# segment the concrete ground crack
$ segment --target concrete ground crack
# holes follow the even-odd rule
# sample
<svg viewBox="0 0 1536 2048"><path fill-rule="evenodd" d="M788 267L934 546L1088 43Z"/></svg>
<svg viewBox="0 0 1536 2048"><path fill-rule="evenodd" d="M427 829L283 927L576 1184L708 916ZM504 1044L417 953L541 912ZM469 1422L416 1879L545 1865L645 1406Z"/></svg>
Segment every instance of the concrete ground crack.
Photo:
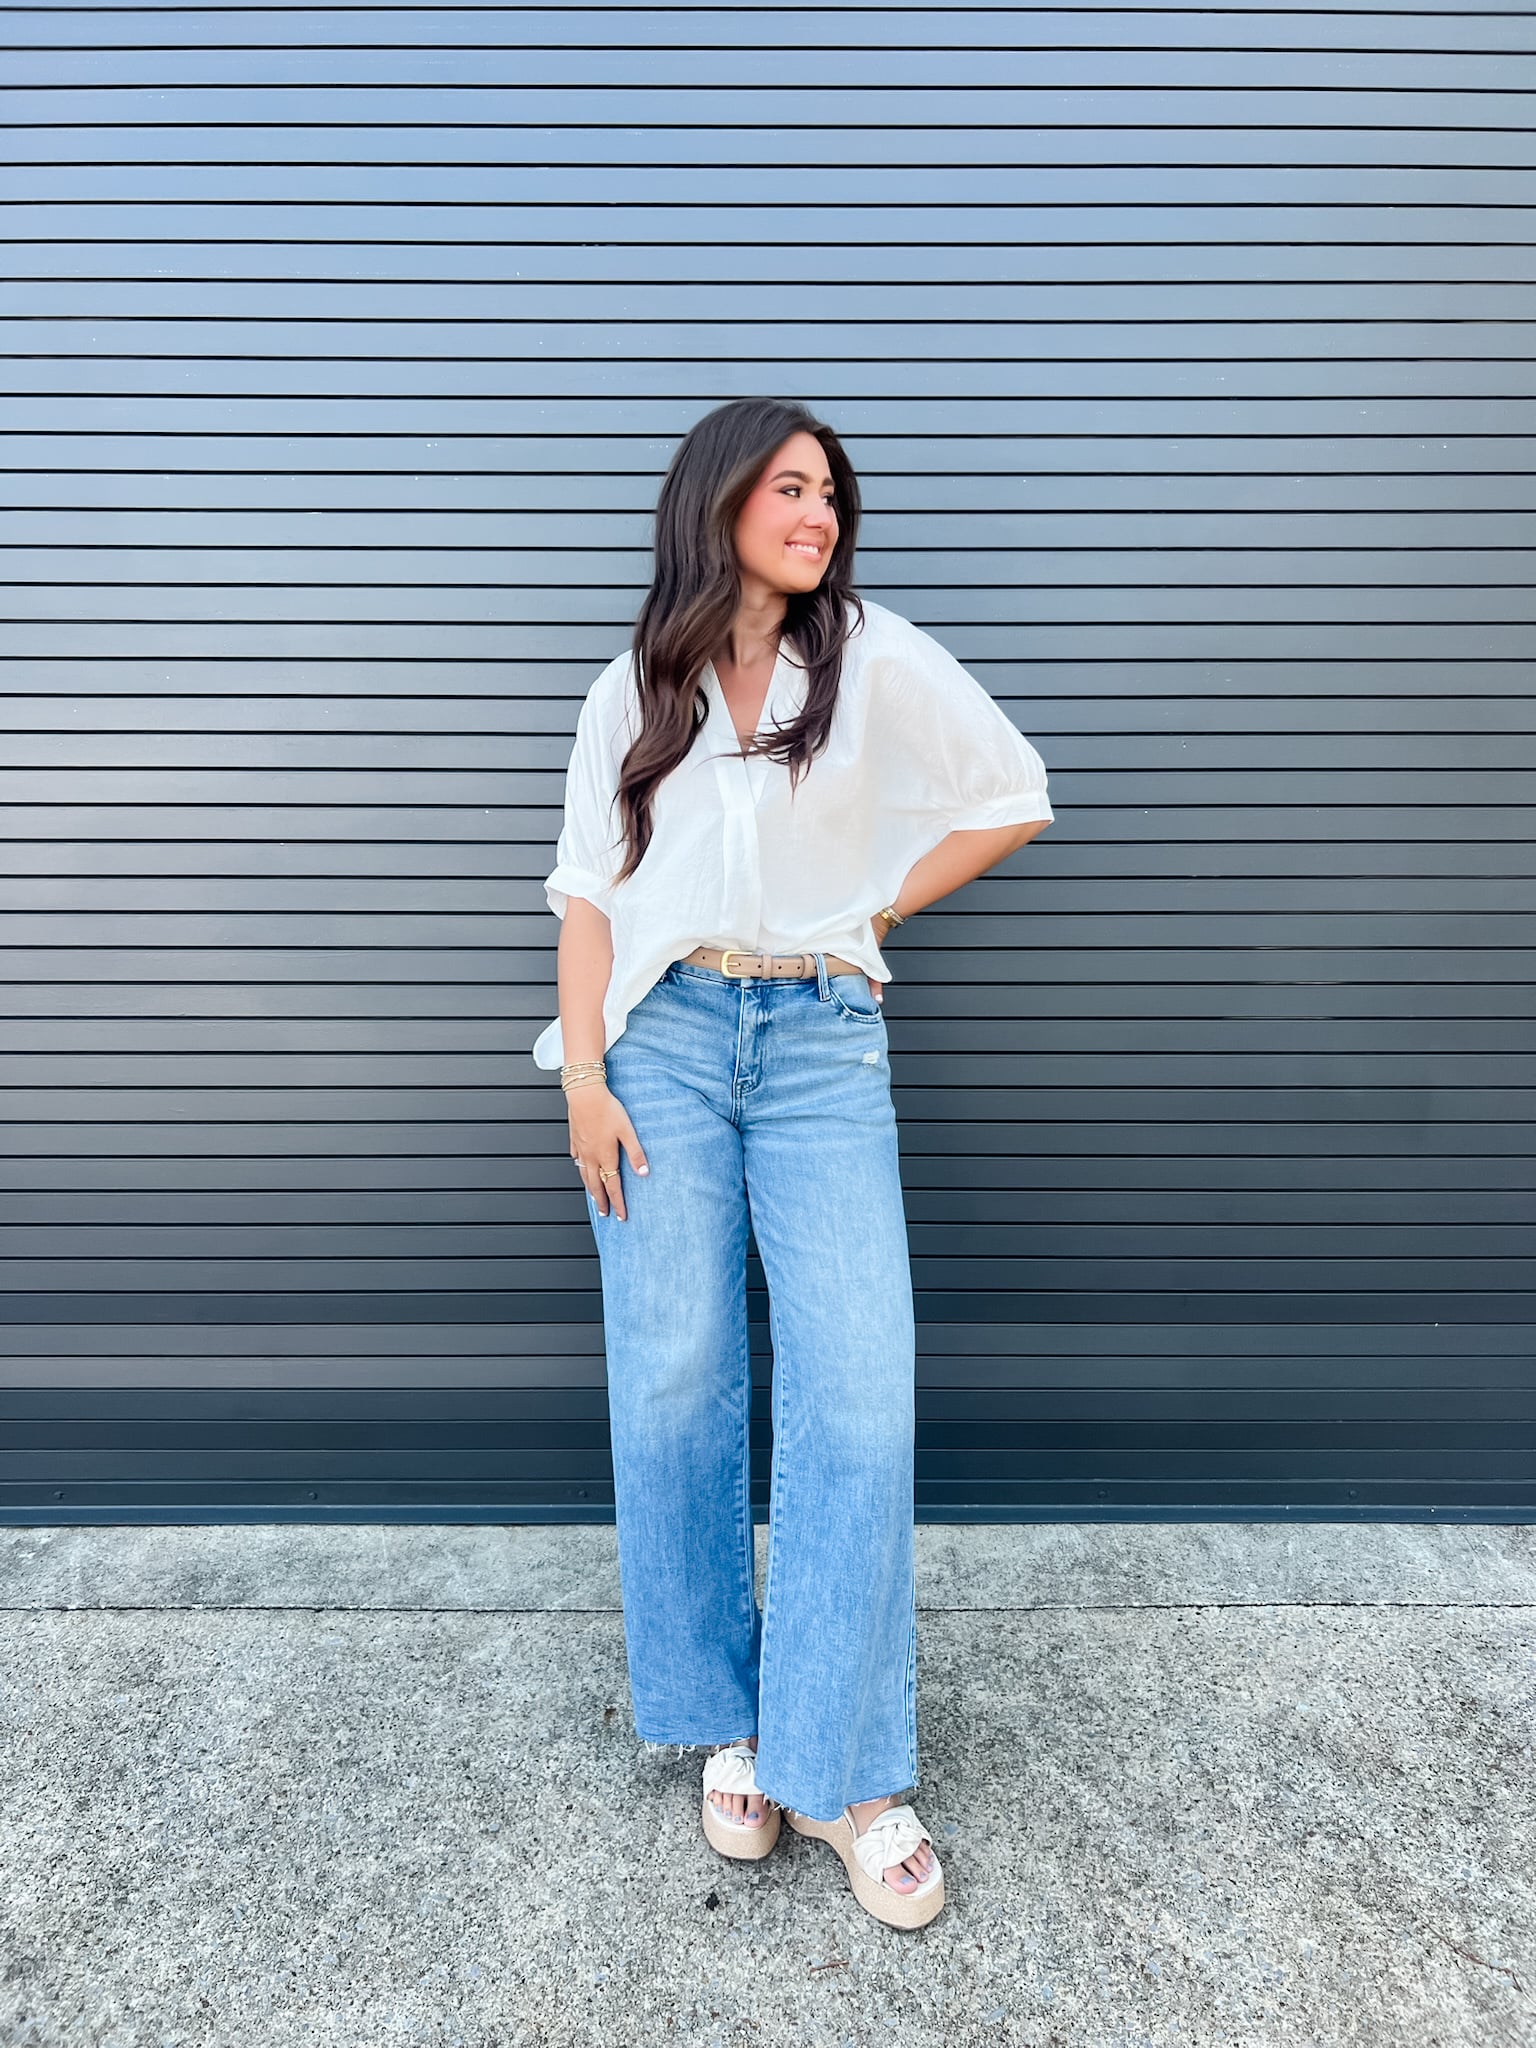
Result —
<svg viewBox="0 0 1536 2048"><path fill-rule="evenodd" d="M1514 1971L1506 1966L1490 1963L1440 1931L1419 1921L1420 1929L1443 1942L1457 1953L1481 1967L1508 1977L1517 1990L1524 1994L1525 1987Z"/></svg>

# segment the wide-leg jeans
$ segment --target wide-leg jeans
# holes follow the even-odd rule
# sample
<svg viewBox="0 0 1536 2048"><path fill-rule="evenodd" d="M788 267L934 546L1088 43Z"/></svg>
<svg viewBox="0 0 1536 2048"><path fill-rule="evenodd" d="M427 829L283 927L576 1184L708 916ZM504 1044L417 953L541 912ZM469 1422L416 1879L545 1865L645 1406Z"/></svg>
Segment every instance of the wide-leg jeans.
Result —
<svg viewBox="0 0 1536 2048"><path fill-rule="evenodd" d="M626 1221L586 1196L600 1257L619 1561L635 1733L648 1744L705 1747L757 1735L756 1783L768 1798L825 1821L847 1805L917 1787L913 1303L884 1015L863 974L830 974L819 952L815 979L751 979L675 961L634 1009L606 1055L608 1084L629 1114L650 1170L641 1177L619 1153ZM768 1565L762 1611L755 1600L748 1427L751 1388L746 1291L749 1222L767 1279L773 1363Z"/></svg>

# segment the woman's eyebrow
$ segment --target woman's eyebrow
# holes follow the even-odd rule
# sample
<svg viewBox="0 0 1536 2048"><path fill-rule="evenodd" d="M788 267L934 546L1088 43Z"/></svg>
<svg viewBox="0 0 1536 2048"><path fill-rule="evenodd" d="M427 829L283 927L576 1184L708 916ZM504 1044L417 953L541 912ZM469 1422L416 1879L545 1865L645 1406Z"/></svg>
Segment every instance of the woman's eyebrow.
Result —
<svg viewBox="0 0 1536 2048"><path fill-rule="evenodd" d="M812 480L807 473L791 470L785 470L777 473L770 481L777 481L785 477L808 483ZM829 476L825 476L822 481L825 486L831 486L834 480Z"/></svg>

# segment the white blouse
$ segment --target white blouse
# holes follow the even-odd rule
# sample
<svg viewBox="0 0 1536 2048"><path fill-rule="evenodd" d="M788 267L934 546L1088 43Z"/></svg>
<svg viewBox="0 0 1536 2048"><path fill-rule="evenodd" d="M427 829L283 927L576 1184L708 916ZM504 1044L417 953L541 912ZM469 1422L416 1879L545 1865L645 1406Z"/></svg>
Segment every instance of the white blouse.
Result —
<svg viewBox="0 0 1536 2048"><path fill-rule="evenodd" d="M545 891L551 911L562 919L571 894L593 901L612 922L613 966L604 1004L604 1051L623 1031L628 1014L671 964L702 944L774 952L819 950L846 958L882 984L896 979L874 938L869 918L894 899L914 864L954 829L987 829L1052 818L1044 761L983 687L938 641L888 608L864 599L865 625L846 643L828 746L804 769L792 800L787 765L737 753L736 731L712 662L702 676L710 713L686 757L654 791L652 837L636 873L616 889L611 880L622 859L621 826L614 801L620 764L640 727L631 651L616 657L594 681L581 707L565 785L564 821ZM804 705L805 674L782 643L764 702L763 727L794 717ZM565 1057L558 1015L537 1036L532 1055L539 1068L558 1069Z"/></svg>

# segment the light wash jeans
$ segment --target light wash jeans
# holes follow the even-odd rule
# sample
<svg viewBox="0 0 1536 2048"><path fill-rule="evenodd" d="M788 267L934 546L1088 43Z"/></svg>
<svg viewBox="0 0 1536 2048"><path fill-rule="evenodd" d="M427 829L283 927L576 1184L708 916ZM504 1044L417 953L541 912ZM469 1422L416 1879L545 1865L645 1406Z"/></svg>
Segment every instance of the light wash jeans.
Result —
<svg viewBox="0 0 1536 2048"><path fill-rule="evenodd" d="M710 1746L757 1734L756 1781L764 1795L817 1819L836 1819L844 1806L917 1786L913 1303L884 1015L863 973L830 975L819 952L816 979L749 979L675 961L634 1009L606 1055L608 1084L629 1115L651 1171L643 1178L618 1156L627 1221L586 1199L600 1255L618 1545L635 1733L651 1745ZM767 1279L774 1368L768 1570L762 1611L756 1603L747 1437L751 1386L745 1289L749 1218Z"/></svg>

